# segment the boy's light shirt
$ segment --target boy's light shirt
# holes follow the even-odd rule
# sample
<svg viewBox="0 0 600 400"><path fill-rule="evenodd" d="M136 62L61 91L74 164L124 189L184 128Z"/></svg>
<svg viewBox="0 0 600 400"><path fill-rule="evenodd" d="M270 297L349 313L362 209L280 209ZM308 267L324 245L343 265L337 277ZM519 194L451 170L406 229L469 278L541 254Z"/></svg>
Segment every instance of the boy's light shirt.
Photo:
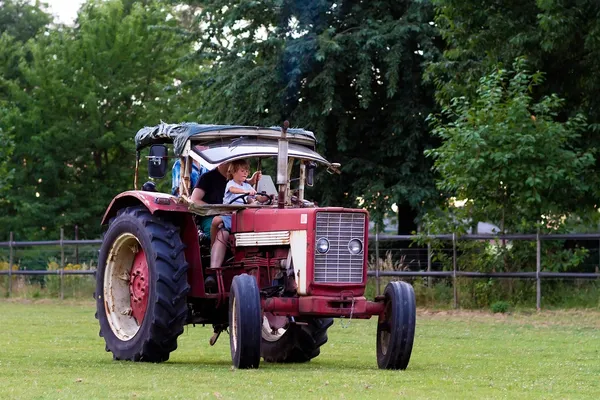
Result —
<svg viewBox="0 0 600 400"><path fill-rule="evenodd" d="M253 190L252 186L246 182L239 184L232 180L228 181L226 186L223 200L223 204L229 204L232 200L241 195L242 194L235 194L230 192L229 189L232 187L236 187L243 190L247 192L248 191ZM232 204L244 204L243 198L239 198Z"/></svg>

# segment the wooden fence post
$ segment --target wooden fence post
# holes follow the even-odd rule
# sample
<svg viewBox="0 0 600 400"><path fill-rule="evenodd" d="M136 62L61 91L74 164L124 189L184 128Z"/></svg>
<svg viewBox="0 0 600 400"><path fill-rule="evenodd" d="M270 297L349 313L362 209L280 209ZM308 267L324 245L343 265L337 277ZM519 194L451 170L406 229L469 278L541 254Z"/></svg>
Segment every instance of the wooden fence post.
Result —
<svg viewBox="0 0 600 400"><path fill-rule="evenodd" d="M453 282L454 302L453 306L455 310L456 309L458 308L458 302L457 281L457 274L456 276L457 268L457 262L456 241L456 233L452 233L453 253Z"/></svg>
<svg viewBox="0 0 600 400"><path fill-rule="evenodd" d="M378 230L378 226L379 225L375 224L375 245L376 267L376 290L377 296L381 295L380 278L379 273L380 269L379 262L379 249Z"/></svg>
<svg viewBox="0 0 600 400"><path fill-rule="evenodd" d="M64 300L64 242L63 244L64 238L64 230L65 229L61 228L60 235L61 258L60 271L60 296L61 300Z"/></svg>
<svg viewBox="0 0 600 400"><path fill-rule="evenodd" d="M431 242L429 238L428 237L427 248L427 272L431 272L432 260L432 253ZM432 279L430 275L427 279L428 285L428 287L431 291L432 283ZM429 231L427 234L428 234L429 237Z"/></svg>
<svg viewBox="0 0 600 400"><path fill-rule="evenodd" d="M75 247L75 264L79 264L79 256L78 249L78 245L76 242ZM75 240L77 241L79 240L78 235L78 225L75 225Z"/></svg>
<svg viewBox="0 0 600 400"><path fill-rule="evenodd" d="M12 289L12 276L13 254L13 244L14 236L13 238L13 233L11 230L9 238L9 256L8 277L8 297L12 296L11 295Z"/></svg>
<svg viewBox="0 0 600 400"><path fill-rule="evenodd" d="M540 238L539 227L536 236L536 243L537 247L536 256L536 305L537 311L541 311L541 281L540 277L541 267L541 243Z"/></svg>

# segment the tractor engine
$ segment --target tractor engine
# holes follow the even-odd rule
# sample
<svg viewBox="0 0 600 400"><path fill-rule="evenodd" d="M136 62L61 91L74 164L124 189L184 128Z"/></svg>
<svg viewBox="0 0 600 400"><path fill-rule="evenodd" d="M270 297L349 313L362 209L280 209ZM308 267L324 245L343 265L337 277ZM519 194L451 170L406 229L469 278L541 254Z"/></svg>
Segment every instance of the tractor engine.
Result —
<svg viewBox="0 0 600 400"><path fill-rule="evenodd" d="M314 208L312 209L285 209L245 210L237 213L234 217L233 227L235 254L235 263L246 268L253 267L260 268L261 274L260 280L262 285L280 289L282 293L302 295L328 295L333 287L339 293L338 285L343 285L346 292L354 296L363 296L366 279L367 250L365 245L368 223L367 213L361 210L350 210L339 208Z"/></svg>

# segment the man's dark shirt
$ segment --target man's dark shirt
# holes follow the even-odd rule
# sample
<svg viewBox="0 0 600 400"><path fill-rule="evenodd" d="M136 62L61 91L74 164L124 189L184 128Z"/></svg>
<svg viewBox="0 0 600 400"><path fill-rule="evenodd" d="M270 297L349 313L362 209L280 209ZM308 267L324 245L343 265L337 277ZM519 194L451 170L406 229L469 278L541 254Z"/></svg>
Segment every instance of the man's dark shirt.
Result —
<svg viewBox="0 0 600 400"><path fill-rule="evenodd" d="M205 194L202 199L205 202L209 204L222 204L227 180L219 171L218 167L208 172L202 174L195 187L203 190Z"/></svg>

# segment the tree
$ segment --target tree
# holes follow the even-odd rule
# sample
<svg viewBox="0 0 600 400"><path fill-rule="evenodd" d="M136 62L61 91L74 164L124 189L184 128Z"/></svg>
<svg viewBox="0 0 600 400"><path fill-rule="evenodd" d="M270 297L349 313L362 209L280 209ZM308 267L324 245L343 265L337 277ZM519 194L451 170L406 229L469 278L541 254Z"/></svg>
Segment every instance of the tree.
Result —
<svg viewBox="0 0 600 400"><path fill-rule="evenodd" d="M8 79L12 74L12 69L11 62L19 59L20 51L20 44L7 34L4 33L0 35L0 203L4 201L5 194L10 188L10 180L12 176L12 171L7 161L13 152L14 143L12 137L12 129L11 125L5 122L9 119L9 115L14 113L15 111L8 99L7 92L9 88L14 87L14 83Z"/></svg>
<svg viewBox="0 0 600 400"><path fill-rule="evenodd" d="M48 14L46 3L37 0L33 3L26 0L0 0L0 34L6 33L17 41L23 43L37 35L41 29L45 27L52 21L52 17Z"/></svg>
<svg viewBox="0 0 600 400"><path fill-rule="evenodd" d="M564 121L579 114L584 114L588 125L575 140L574 145L593 152L600 144L597 134L600 130L600 99L597 95L600 85L598 70L600 58L600 3L594 0L583 0L575 2L566 2L562 0L540 0L491 2L480 0L433 0L436 7L436 23L446 43L446 48L440 60L429 67L426 76L428 80L436 84L436 99L443 105L448 105L451 99L462 96L473 99L478 86L478 79L498 63L510 64L518 56L525 57L532 69L544 72L545 80L533 88L532 97L537 100L555 94L564 100L560 112L555 117L557 121ZM598 203L599 192L596 184L596 190L580 202L581 206L591 207Z"/></svg>
<svg viewBox="0 0 600 400"><path fill-rule="evenodd" d="M542 53L539 44L541 33L537 21L539 9L534 0L526 1L512 0L497 2L490 2L483 0L433 0L436 12L435 22L446 44L441 58L428 66L426 78L436 83L436 98L442 105L447 105L451 99L461 96L474 96L479 86L479 79L498 64L502 62L509 66L517 56L527 56L533 68L541 69L538 63Z"/></svg>
<svg viewBox="0 0 600 400"><path fill-rule="evenodd" d="M51 22L51 17L47 14L44 4L38 1L34 4L21 0L5 0L0 2L0 204L5 204L5 197L7 192L11 187L11 181L14 171L7 161L11 156L14 150L14 144L13 135L14 127L9 121L18 117L18 111L11 102L9 92L18 88L20 76L19 63L28 59L22 48L25 42L34 37Z"/></svg>
<svg viewBox="0 0 600 400"><path fill-rule="evenodd" d="M401 231L408 232L415 229L414 219L424 202L437 197L429 162L423 156L423 150L430 147L432 142L424 119L434 108L432 88L423 84L421 79L424 63L437 58L436 29L432 26L433 10L429 1L395 1L349 2L325 0L302 2L287 0L278 2L210 0L186 3L202 6L196 39L202 43L195 60L202 72L190 84L197 84L201 95L196 116L202 121L256 125L279 125L286 119L316 133L320 150L330 161L341 162L344 172L341 177L317 176L319 191L312 194L323 204L356 206L359 197L378 221L394 202L400 206Z"/></svg>
<svg viewBox="0 0 600 400"><path fill-rule="evenodd" d="M472 103L465 97L454 98L443 111L449 123L433 117L434 133L444 142L439 148L427 152L435 161L435 167L441 177L438 183L440 190L457 194L457 198L467 200L463 215L456 221L498 221L502 231L516 232L533 231L543 221L545 227L560 227L565 216L575 212L583 212L580 205L593 188L594 153L582 150L574 145L585 127L585 119L579 115L564 122L555 121L564 101L553 94L535 102L531 94L543 81L542 73L529 74L524 59L516 59L512 71L499 66L482 78Z"/></svg>
<svg viewBox="0 0 600 400"><path fill-rule="evenodd" d="M29 239L47 237L56 238L61 227L71 232L74 225L79 225L83 237L97 237L100 231L100 219L114 195L132 186L134 155L133 138L136 131L145 125L153 125L178 113L177 99L183 94L177 87L179 59L188 52L175 31L176 22L168 17L170 8L159 2L136 3L127 11L120 0L106 1L88 1L80 10L77 28L60 27L27 43L32 59L30 64L22 63L23 86L11 92L11 101L21 114L9 121L14 127L15 149L10 162L15 171L12 190L1 207L0 229L4 237L9 230Z"/></svg>

